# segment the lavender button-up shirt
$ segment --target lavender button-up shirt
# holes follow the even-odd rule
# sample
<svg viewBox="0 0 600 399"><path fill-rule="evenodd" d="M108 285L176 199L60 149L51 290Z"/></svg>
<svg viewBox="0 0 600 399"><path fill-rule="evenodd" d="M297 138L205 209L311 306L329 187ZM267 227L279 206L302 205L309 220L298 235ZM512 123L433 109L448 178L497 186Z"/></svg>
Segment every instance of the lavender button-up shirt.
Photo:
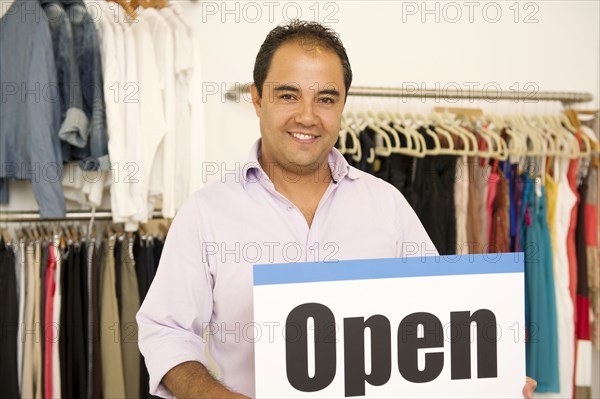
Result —
<svg viewBox="0 0 600 399"><path fill-rule="evenodd" d="M169 231L155 278L137 316L139 328L139 346L150 374L150 393L169 397L169 391L159 382L172 367L186 361L198 361L204 364L228 387L246 395L254 396L254 342L256 330L253 320L253 264L383 258L438 254L434 246L415 213L400 192L390 184L350 166L336 149L331 150L328 160L333 180L320 201L310 229L300 210L274 188L273 184L258 163L260 144L259 139L253 147L248 162L240 167L238 173L224 172L221 179L194 193L178 212Z"/></svg>

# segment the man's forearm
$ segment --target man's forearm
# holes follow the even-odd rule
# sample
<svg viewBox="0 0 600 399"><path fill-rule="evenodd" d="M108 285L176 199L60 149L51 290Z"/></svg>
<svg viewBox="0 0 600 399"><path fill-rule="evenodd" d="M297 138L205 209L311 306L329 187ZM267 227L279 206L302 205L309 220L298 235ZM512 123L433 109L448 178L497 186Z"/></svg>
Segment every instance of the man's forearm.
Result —
<svg viewBox="0 0 600 399"><path fill-rule="evenodd" d="M163 377L162 382L171 392L176 398L181 399L220 398L246 398L243 395L230 391L218 381L212 377L204 365L198 362L184 362L174 367Z"/></svg>

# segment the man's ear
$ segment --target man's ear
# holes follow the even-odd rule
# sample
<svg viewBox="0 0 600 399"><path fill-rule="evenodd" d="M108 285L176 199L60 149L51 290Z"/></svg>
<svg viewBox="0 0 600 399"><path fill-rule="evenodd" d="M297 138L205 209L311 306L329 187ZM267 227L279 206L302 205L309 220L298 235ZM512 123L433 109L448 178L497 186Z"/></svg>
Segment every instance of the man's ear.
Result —
<svg viewBox="0 0 600 399"><path fill-rule="evenodd" d="M260 117L260 113L262 106L262 98L259 96L257 87L253 82L250 87L250 91L253 105L257 116Z"/></svg>

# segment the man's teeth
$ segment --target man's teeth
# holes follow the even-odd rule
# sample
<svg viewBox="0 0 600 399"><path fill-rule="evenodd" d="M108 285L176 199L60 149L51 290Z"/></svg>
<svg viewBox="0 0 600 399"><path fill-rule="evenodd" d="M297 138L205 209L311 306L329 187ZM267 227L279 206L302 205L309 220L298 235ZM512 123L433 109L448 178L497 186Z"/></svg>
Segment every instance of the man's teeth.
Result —
<svg viewBox="0 0 600 399"><path fill-rule="evenodd" d="M298 133L293 133L293 132L290 134L296 138L303 140L308 140L314 138L314 136Z"/></svg>

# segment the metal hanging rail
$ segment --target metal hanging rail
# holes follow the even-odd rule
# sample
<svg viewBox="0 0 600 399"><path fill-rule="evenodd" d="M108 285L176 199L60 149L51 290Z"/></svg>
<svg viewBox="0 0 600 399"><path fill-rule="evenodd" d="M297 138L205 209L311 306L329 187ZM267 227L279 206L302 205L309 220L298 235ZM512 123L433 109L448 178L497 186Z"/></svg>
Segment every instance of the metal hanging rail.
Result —
<svg viewBox="0 0 600 399"><path fill-rule="evenodd" d="M348 92L348 96L377 97L418 98L451 99L486 100L493 102L500 100L505 100L529 102L542 101L559 101L566 104L573 103L589 102L593 100L593 94L585 92L535 91L518 91L514 90L504 91L493 90L449 89L422 89L414 87L408 88L399 88L352 86ZM64 218L41 218L38 211L0 211L0 223L21 222L42 222L88 220L92 217L96 220L112 220L112 212L108 210L99 210L94 212L76 211L69 211ZM251 83L242 84L237 83L232 87L228 88L225 93L225 98L229 101L239 102L242 95L249 96ZM153 219L163 219L161 211L155 211L152 216Z"/></svg>
<svg viewBox="0 0 600 399"><path fill-rule="evenodd" d="M486 100L493 102L500 100L506 100L530 102L539 101L560 101L564 103L573 103L588 102L593 100L593 94L586 92L532 91L523 91L509 90L505 91L493 90L477 90L468 88L462 89L450 88L435 89L403 88L369 87L361 86L353 86L349 89L348 96L381 97L420 98L453 99ZM225 94L225 98L230 101L239 102L242 96L249 95L251 83L241 84L237 83L232 87L228 88Z"/></svg>
<svg viewBox="0 0 600 399"><path fill-rule="evenodd" d="M112 220L112 212L109 210L99 210L94 212L88 211L68 211L64 218L41 218L39 212L35 210L30 211L0 211L0 228L3 223L26 222L47 222L82 221L87 221L93 218L96 220ZM154 211L151 219L163 219L161 211Z"/></svg>

